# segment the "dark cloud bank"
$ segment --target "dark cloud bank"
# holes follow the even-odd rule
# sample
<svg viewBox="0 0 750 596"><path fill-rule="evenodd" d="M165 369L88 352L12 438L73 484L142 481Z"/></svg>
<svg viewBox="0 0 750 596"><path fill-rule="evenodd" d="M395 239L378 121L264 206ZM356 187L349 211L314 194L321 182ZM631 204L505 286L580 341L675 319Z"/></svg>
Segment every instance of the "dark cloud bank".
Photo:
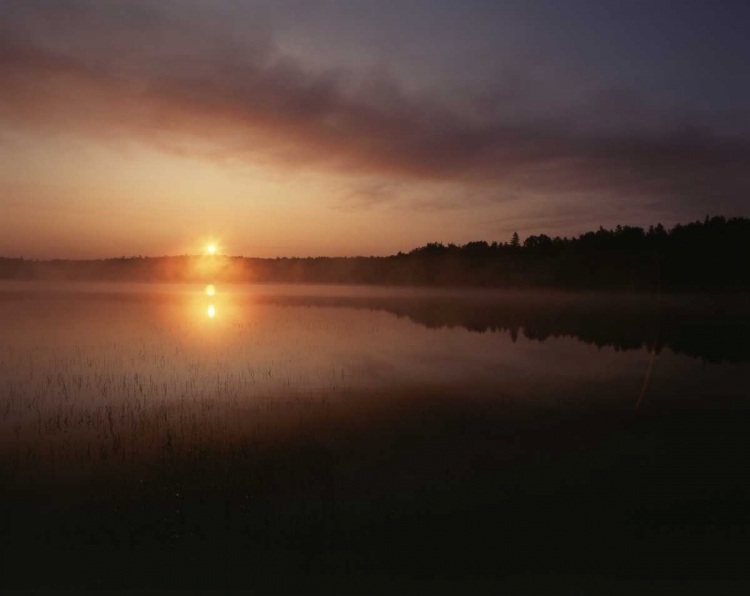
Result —
<svg viewBox="0 0 750 596"><path fill-rule="evenodd" d="M557 209L566 197L584 197L592 209L627 206L692 218L706 212L724 211L729 215L746 215L750 176L750 130L746 114L733 115L734 130L716 127L704 116L653 108L637 93L611 91L564 110L532 88L525 93L507 93L503 80L487 81L500 98L493 104L492 93L475 102L469 91L462 105L442 100L439 89L408 95L395 80L338 70L315 71L280 51L268 31L236 28L226 16L190 11L148 10L134 3L28 2L3 1L0 31L0 121L13 127L70 132L102 139L133 139L162 150L285 167L301 167L393 181L452 181L480 190L489 200L526 195L545 198ZM526 105L534 107L519 118L517 108Z"/></svg>

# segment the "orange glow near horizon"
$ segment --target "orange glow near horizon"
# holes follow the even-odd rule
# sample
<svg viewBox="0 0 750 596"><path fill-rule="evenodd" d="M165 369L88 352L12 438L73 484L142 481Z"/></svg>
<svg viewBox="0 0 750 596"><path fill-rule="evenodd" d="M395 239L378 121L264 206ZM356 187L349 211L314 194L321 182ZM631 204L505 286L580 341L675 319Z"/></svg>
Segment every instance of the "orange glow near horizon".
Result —
<svg viewBox="0 0 750 596"><path fill-rule="evenodd" d="M212 243L209 243L206 247L206 251L209 255L213 255L216 254L217 250L216 244Z"/></svg>
<svg viewBox="0 0 750 596"><path fill-rule="evenodd" d="M416 221L393 217L388 208L363 211L340 209L350 186L357 180L338 176L281 170L282 165L245 166L241 169L200 157L181 156L135 145L124 160L118 148L87 139L69 146L62 140L21 132L12 144L0 143L0 212L8 217L0 217L0 256L42 259L100 259L127 256L167 256L188 254L205 256L207 262L227 253L262 258L319 256L388 255L400 249L410 249L436 238L464 241L464 236L455 236L455 215L443 230L440 211L431 212ZM50 184L40 184L36 164L45 164L44 177ZM216 247L213 256L208 251L208 245ZM207 195L217 199L206 202ZM114 209L118 217L108 215Z"/></svg>
<svg viewBox="0 0 750 596"><path fill-rule="evenodd" d="M207 296L214 296L216 292L215 290L215 286L212 284L206 286L205 292Z"/></svg>
<svg viewBox="0 0 750 596"><path fill-rule="evenodd" d="M0 217L0 256L40 259L100 259L127 256L167 256L188 254L205 256L207 262L229 253L257 258L372 255L385 256L438 239L462 243L471 239L478 233L472 221L460 223L453 211L427 210L418 218L394 216L395 205L370 210L355 203L349 209L348 188L377 183L379 179L283 170L283 164L250 165L239 168L196 156L180 156L146 147L134 146L125 160L118 148L89 139L67 146L63 137L52 139L31 133L19 133L13 144L0 143L0 213L8 217ZM439 189L428 182L424 187L415 183L409 187L416 197L430 196ZM517 215L505 204L493 206L493 218L513 218ZM50 183L40 184L36 164L44 164L44 179ZM515 227L497 235L508 239ZM211 244L216 248L212 255L208 249ZM218 197L209 203L207 196ZM114 209L118 217L109 216Z"/></svg>

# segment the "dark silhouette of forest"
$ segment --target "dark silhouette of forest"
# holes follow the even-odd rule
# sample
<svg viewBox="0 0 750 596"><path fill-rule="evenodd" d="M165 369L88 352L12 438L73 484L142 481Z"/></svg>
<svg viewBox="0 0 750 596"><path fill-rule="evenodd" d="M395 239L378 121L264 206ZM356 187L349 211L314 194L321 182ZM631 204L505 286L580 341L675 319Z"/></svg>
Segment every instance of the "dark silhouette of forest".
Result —
<svg viewBox="0 0 750 596"><path fill-rule="evenodd" d="M535 287L654 291L738 291L750 288L750 218L707 217L703 220L667 229L661 224L647 228L625 226L589 232L572 238L550 237L544 234L520 239L517 233L507 242L476 241L462 245L431 243L408 252L386 257L324 257L268 259L220 256L135 257L88 261L0 259L0 279L80 281L225 282L339 283L356 284L485 287Z"/></svg>

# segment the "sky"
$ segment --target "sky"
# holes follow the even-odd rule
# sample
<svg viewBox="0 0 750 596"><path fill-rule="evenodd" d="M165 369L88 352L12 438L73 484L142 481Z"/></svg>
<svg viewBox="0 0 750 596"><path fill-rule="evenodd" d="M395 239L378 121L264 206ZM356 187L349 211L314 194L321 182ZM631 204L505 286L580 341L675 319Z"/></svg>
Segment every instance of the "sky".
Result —
<svg viewBox="0 0 750 596"><path fill-rule="evenodd" d="M750 216L750 3L740 0L377 0L211 0L107 0L0 0L0 255L33 258L80 258L197 253L211 240L225 253L250 256L386 255L430 242L507 241L513 233L570 236L603 226L688 222L710 215Z"/></svg>

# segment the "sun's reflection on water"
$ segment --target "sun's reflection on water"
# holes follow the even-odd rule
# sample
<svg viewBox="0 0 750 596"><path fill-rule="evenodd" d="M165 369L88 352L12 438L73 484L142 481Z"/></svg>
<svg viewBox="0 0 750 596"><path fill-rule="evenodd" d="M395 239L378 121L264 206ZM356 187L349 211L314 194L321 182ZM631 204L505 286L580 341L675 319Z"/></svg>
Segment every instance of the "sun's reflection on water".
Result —
<svg viewBox="0 0 750 596"><path fill-rule="evenodd" d="M216 316L216 308L213 300L208 304L206 310L206 314L209 319L214 319ZM216 288L214 284L208 284L205 288L205 295L213 299L216 296Z"/></svg>

